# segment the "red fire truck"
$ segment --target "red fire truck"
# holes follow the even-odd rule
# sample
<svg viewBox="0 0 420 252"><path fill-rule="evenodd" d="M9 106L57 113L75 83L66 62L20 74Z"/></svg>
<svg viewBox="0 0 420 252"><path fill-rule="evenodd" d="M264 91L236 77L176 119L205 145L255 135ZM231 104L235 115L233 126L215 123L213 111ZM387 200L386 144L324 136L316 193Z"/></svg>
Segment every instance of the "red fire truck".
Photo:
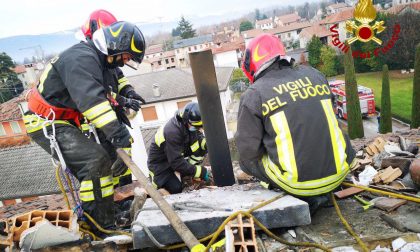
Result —
<svg viewBox="0 0 420 252"><path fill-rule="evenodd" d="M335 106L335 111L339 118L347 119L346 97L345 88L345 82L341 80L335 80L329 82L332 92L335 97L335 101L334 108ZM359 85L358 86L358 91L362 116L365 117L371 116L376 114L375 107L374 94L372 89Z"/></svg>

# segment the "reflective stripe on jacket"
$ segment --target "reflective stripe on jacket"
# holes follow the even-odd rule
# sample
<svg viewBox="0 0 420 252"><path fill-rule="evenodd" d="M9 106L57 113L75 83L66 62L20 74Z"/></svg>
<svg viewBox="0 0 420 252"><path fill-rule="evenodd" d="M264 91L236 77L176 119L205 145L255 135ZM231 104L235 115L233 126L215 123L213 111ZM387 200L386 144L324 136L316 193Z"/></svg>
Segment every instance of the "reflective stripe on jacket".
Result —
<svg viewBox="0 0 420 252"><path fill-rule="evenodd" d="M279 68L278 64L272 64L262 75L243 95L241 99L238 117L238 129L236 135L236 142L240 157L240 162L244 164L254 164L262 161L264 172L273 184L292 194L303 196L311 196L326 193L337 187L349 172L349 166L354 157L354 151L347 136L340 129L333 110L331 100L332 95L327 80L320 72L310 67L304 66L293 67L289 66L283 66Z"/></svg>

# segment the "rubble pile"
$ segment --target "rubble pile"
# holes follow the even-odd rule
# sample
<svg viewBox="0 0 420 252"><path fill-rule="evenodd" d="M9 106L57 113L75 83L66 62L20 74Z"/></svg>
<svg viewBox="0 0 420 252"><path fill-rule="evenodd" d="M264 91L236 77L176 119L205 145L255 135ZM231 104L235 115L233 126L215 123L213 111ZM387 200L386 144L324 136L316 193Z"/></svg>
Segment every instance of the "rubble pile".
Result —
<svg viewBox="0 0 420 252"><path fill-rule="evenodd" d="M351 168L354 183L360 185L368 186L369 185L386 190L390 190L405 193L417 194L420 188L420 181L418 177L420 176L420 156L419 152L420 138L420 129L415 129L409 131L391 134L381 135L373 139L358 139L353 142L356 152L357 161Z"/></svg>

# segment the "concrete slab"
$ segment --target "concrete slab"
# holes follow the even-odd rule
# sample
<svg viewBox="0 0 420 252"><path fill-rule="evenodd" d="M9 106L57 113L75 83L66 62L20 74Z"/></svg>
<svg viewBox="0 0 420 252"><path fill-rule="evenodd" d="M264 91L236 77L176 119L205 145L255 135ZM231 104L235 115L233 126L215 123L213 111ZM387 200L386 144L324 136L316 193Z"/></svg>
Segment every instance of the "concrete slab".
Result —
<svg viewBox="0 0 420 252"><path fill-rule="evenodd" d="M207 206L203 209L189 210L176 210L177 213L197 238L202 238L214 232L225 219L233 213L239 210L247 210L265 201L273 198L279 194L278 192L270 191L263 188L256 184L247 184L211 189L203 189L187 193L166 196L165 198L171 205L184 204L190 202L195 202ZM181 240L166 218L151 199L148 199L143 208L134 222L132 227L134 248L139 249L154 246L141 225L140 222L145 225L159 242L166 245L181 242ZM309 208L307 203L289 195L287 195L272 203L257 210L253 214L257 219L269 228L288 227L294 226L307 225L311 223ZM188 208L193 208L194 203Z"/></svg>

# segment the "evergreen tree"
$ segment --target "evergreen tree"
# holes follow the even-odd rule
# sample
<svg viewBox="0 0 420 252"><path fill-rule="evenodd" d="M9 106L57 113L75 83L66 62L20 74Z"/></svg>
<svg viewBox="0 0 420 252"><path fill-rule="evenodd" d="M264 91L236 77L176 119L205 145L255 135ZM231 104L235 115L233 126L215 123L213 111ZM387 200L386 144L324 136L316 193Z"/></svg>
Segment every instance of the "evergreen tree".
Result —
<svg viewBox="0 0 420 252"><path fill-rule="evenodd" d="M380 121L379 132L382 134L389 133L387 132L392 132L391 106L390 89L388 67L389 66L385 65L383 66L382 77L382 84L381 105L381 112Z"/></svg>
<svg viewBox="0 0 420 252"><path fill-rule="evenodd" d="M309 42L307 46L308 54L308 61L311 66L317 68L319 65L321 61L320 60L321 49L323 45L319 38L314 35Z"/></svg>
<svg viewBox="0 0 420 252"><path fill-rule="evenodd" d="M415 69L413 81L413 91L412 106L411 127L412 128L416 128L420 127L420 43L418 43L416 48L415 59Z"/></svg>
<svg viewBox="0 0 420 252"><path fill-rule="evenodd" d="M184 39L191 38L196 36L196 31L192 28L192 24L182 16L180 21L178 22L178 26L176 29L180 28L179 29L181 38Z"/></svg>
<svg viewBox="0 0 420 252"><path fill-rule="evenodd" d="M254 27L253 25L250 21L246 20L247 21L242 21L240 24L240 32L241 32L253 29Z"/></svg>
<svg viewBox="0 0 420 252"><path fill-rule="evenodd" d="M334 76L337 75L336 66L336 54L334 49L329 46L322 46L320 55L321 63L319 69L322 73L328 77Z"/></svg>
<svg viewBox="0 0 420 252"><path fill-rule="evenodd" d="M259 9L255 9L255 19L257 20L261 20L261 14Z"/></svg>
<svg viewBox="0 0 420 252"><path fill-rule="evenodd" d="M348 132L350 139L360 138L364 136L364 132L361 111L359 98L358 93L358 89L357 82L355 76L354 61L353 63L352 50L350 49L345 55L344 59L345 79L345 87L347 106L346 104L347 110Z"/></svg>
<svg viewBox="0 0 420 252"><path fill-rule="evenodd" d="M23 90L23 86L21 82L18 78L16 73L12 70L15 66L15 65L10 56L3 52L4 53L0 53L0 104L14 97L19 95Z"/></svg>

